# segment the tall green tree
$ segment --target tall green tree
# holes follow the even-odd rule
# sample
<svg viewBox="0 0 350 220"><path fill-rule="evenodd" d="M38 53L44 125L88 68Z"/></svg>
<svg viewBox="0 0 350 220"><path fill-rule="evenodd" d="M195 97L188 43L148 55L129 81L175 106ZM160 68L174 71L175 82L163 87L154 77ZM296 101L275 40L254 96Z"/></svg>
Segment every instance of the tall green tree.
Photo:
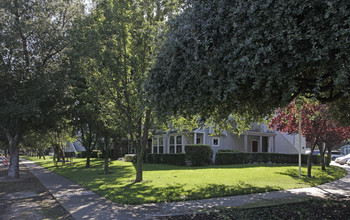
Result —
<svg viewBox="0 0 350 220"><path fill-rule="evenodd" d="M98 135L99 113L100 115L101 104L99 100L99 91L95 90L95 87L90 86L91 82L88 73L83 66L79 56L79 62L70 53L71 60L71 64L76 72L77 76L75 79L75 88L73 89L75 104L72 110L72 115L71 122L76 132L79 136L79 140L86 149L86 163L85 167L90 169L90 163L91 153L96 147L97 141L99 137ZM76 41L79 41L79 39L77 37ZM74 53L78 53L75 50Z"/></svg>
<svg viewBox="0 0 350 220"><path fill-rule="evenodd" d="M332 1L323 0L319 1L309 0L302 1L286 0L279 1L263 0L250 0L244 1L230 0L205 1L201 0L189 0L182 14L169 21L170 27L155 64L150 72L148 90L152 97L153 104L160 115L167 115L178 114L187 116L199 113L202 119L214 116L218 119L227 119L229 115L239 115L247 120L253 120L267 116L273 112L275 108L285 106L298 96L314 97L324 103L341 100L333 104L343 104L348 107L349 103L350 77L349 72L350 63L349 56L350 46L348 37L350 29L350 2L339 0ZM339 108L337 109L348 115L348 108Z"/></svg>
<svg viewBox="0 0 350 220"><path fill-rule="evenodd" d="M152 62L152 54L154 51L158 40L157 36L160 31L165 28L164 23L167 17L177 10L179 4L178 1L163 1L159 0L155 1L141 0L136 1L126 0L112 1L114 0L106 0L100 2L90 16L83 24L80 30L82 34L80 42L76 44L77 48L75 51L81 51L81 57L84 57L80 63L86 66L91 78L96 79L89 85L100 89L105 99L103 107L110 113L107 115L114 115L114 124L124 131L128 139L136 149L137 155L137 169L136 182L142 181L142 169L143 157L147 144L152 118L152 112L151 107L148 102L148 98L143 86L148 74L148 70Z"/></svg>
<svg viewBox="0 0 350 220"><path fill-rule="evenodd" d="M49 148L51 144L50 137L49 133L46 132L30 131L23 136L23 139L21 143L20 142L21 147L23 147L29 150L36 152L37 156L40 159L42 156L45 159L44 151L48 148Z"/></svg>
<svg viewBox="0 0 350 220"><path fill-rule="evenodd" d="M37 128L54 127L55 123L67 109L65 97L68 95L69 81L68 73L60 68L66 64L62 53L69 43L69 30L75 17L79 16L82 10L78 1L55 0L51 1L17 0L1 0L0 5L0 123L0 128L5 134L9 142L11 158L8 176L15 178L19 177L19 149L18 145L24 133L29 130Z"/></svg>

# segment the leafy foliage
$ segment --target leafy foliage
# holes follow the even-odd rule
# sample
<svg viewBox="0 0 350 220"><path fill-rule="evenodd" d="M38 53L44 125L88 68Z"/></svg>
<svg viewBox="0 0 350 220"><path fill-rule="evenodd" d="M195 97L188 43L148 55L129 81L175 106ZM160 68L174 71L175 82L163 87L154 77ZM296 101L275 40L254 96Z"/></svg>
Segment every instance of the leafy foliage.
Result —
<svg viewBox="0 0 350 220"><path fill-rule="evenodd" d="M186 159L190 161L191 161L192 165L195 166L202 166L211 164L213 155L213 152L210 145L192 144L194 145L185 145L185 149Z"/></svg>
<svg viewBox="0 0 350 220"><path fill-rule="evenodd" d="M11 160L9 171L9 177L19 177L18 160L19 149L18 145L24 133L31 129L43 129L55 127L70 107L70 82L69 71L63 68L67 62L62 53L69 43L69 31L76 17L81 15L81 5L79 1L72 2L63 0L47 1L21 0L15 1L5 0L0 2L0 101L0 129L6 134L10 147Z"/></svg>
<svg viewBox="0 0 350 220"><path fill-rule="evenodd" d="M198 114L204 119L212 117L217 121L227 120L228 116L232 115L250 122L269 115L273 112L275 108L287 106L296 96L302 95L315 97L322 101L347 100L350 87L350 82L348 70L350 66L348 54L350 45L347 37L350 31L350 2L341 0L329 1L315 1L311 0L301 1L286 0L282 1L261 0L235 1L224 0L212 1L190 0L187 7L182 14L169 21L169 29L155 64L152 68L147 88L158 113L164 117L174 114L188 116Z"/></svg>
<svg viewBox="0 0 350 220"><path fill-rule="evenodd" d="M337 146L343 141L350 137L350 127L343 127L338 125L338 123L331 119L328 112L328 107L323 104L304 104L302 108L302 135L306 137L307 145L312 146L315 144L320 146L324 143L331 146ZM283 109L278 109L270 124L269 125L270 127L279 131L291 134L296 134L299 132L298 127L299 121L298 116L298 110L295 103L291 103L287 108Z"/></svg>
<svg viewBox="0 0 350 220"><path fill-rule="evenodd" d="M168 164L180 166L185 166L186 164L186 155L182 153L180 154L148 154L147 157L147 161L150 163L155 163Z"/></svg>
<svg viewBox="0 0 350 220"><path fill-rule="evenodd" d="M343 127L339 125L329 117L328 107L324 104L310 103L305 103L299 106L295 102L291 102L289 106L284 109L280 109L276 110L276 114L269 125L270 127L279 131L291 134L295 134L299 133L299 120L298 116L300 111L302 116L301 123L302 135L305 136L307 143L311 148L308 164L308 176L311 177L311 172L312 154L317 144L320 150L322 160L321 161L322 167L325 171L325 165L324 156L325 150L322 144L325 143L328 149L328 156L331 152L331 148L339 144L343 141L350 137L350 127Z"/></svg>
<svg viewBox="0 0 350 220"><path fill-rule="evenodd" d="M148 70L152 63L152 56L158 40L157 35L164 27L165 19L175 12L180 1L158 1L139 0L135 1L127 0L116 1L110 0L99 1L89 17L83 20L79 26L74 47L71 53L79 67L77 71L87 73L83 78L87 91L92 90L94 95L98 97L98 103L94 100L90 101L100 107L97 117L102 124L97 130L105 136L109 133L109 138L104 137L104 142L116 136L128 137L132 148L136 149L137 157L137 171L136 181L142 181L142 161L146 146L153 117L152 110L143 86L148 74ZM89 99L86 95L82 93L82 99ZM85 92L89 96L91 92Z"/></svg>

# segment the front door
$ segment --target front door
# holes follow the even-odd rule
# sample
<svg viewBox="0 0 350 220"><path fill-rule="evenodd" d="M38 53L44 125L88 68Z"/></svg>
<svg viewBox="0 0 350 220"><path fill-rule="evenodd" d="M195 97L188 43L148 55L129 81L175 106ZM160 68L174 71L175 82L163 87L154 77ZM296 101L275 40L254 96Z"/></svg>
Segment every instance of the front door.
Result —
<svg viewBox="0 0 350 220"><path fill-rule="evenodd" d="M258 141L252 141L252 152L258 152Z"/></svg>

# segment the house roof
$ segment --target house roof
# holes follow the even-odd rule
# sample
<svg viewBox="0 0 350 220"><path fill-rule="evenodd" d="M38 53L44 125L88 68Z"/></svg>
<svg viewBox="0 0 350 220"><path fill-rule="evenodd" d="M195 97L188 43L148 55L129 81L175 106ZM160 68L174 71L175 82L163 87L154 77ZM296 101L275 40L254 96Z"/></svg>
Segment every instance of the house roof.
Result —
<svg viewBox="0 0 350 220"><path fill-rule="evenodd" d="M66 143L65 153L66 152L77 152L86 151L85 147L83 146L82 145L80 142L75 142L71 143Z"/></svg>
<svg viewBox="0 0 350 220"><path fill-rule="evenodd" d="M248 135L259 136L272 136L272 137L277 135L276 133L268 132L262 132L250 131L246 131L244 132Z"/></svg>
<svg viewBox="0 0 350 220"><path fill-rule="evenodd" d="M81 151L86 151L85 147L80 143L82 142L77 141L79 142L73 142L74 148L75 146L76 151L80 152Z"/></svg>

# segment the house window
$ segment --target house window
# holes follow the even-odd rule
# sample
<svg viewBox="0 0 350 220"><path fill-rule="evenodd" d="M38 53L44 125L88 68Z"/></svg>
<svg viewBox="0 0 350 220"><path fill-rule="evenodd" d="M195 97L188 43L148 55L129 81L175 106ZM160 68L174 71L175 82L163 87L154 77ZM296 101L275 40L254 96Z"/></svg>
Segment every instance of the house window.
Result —
<svg viewBox="0 0 350 220"><path fill-rule="evenodd" d="M197 144L201 144L201 138L197 137L196 142Z"/></svg>
<svg viewBox="0 0 350 220"><path fill-rule="evenodd" d="M160 154L164 153L164 152L163 137L161 137L160 139L159 137L158 146L158 151Z"/></svg>
<svg viewBox="0 0 350 220"><path fill-rule="evenodd" d="M172 136L170 137L169 152L170 153L175 153L175 138L176 137Z"/></svg>
<svg viewBox="0 0 350 220"><path fill-rule="evenodd" d="M179 136L171 136L170 139L169 148L170 152L168 153L182 153L182 137L181 135Z"/></svg>
<svg viewBox="0 0 350 220"><path fill-rule="evenodd" d="M160 138L154 138L153 141L153 153L155 154L160 153L158 154L164 153L163 137L158 137Z"/></svg>
<svg viewBox="0 0 350 220"><path fill-rule="evenodd" d="M219 146L219 143L220 139L219 138L215 138L215 137L211 140L213 140L212 145L215 146Z"/></svg>
<svg viewBox="0 0 350 220"><path fill-rule="evenodd" d="M153 141L153 153L156 154L158 153L157 147L158 145L158 138L154 138Z"/></svg>
<svg viewBox="0 0 350 220"><path fill-rule="evenodd" d="M176 153L182 153L182 136L177 136L176 139Z"/></svg>

